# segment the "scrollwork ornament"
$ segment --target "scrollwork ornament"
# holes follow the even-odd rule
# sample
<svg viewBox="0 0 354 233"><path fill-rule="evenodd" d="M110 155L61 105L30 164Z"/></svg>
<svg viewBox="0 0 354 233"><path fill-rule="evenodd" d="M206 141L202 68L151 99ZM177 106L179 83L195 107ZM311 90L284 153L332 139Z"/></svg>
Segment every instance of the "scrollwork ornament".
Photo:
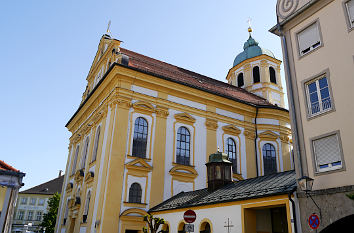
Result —
<svg viewBox="0 0 354 233"><path fill-rule="evenodd" d="M291 14L297 9L299 2L299 0L279 0L277 6L277 14L280 18L284 19Z"/></svg>

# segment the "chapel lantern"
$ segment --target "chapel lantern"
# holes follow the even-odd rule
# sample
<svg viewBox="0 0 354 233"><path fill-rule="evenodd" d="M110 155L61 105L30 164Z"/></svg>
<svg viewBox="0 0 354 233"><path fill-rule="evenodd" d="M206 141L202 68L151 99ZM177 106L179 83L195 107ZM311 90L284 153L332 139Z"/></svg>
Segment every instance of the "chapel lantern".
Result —
<svg viewBox="0 0 354 233"><path fill-rule="evenodd" d="M228 160L228 155L224 153L218 151L218 152L214 153L209 156L209 162L205 165L207 166L208 184L208 191L212 192L219 188L232 182L232 164L233 163Z"/></svg>

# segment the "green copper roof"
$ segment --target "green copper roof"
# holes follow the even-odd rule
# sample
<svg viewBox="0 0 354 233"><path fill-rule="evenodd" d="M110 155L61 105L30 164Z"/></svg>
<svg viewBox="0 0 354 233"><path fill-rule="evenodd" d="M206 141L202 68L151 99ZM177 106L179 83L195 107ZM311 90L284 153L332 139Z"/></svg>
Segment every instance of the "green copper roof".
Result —
<svg viewBox="0 0 354 233"><path fill-rule="evenodd" d="M217 151L219 152L214 153L209 156L209 161L208 163L216 162L231 163L233 163L228 160L228 155L224 153Z"/></svg>
<svg viewBox="0 0 354 233"><path fill-rule="evenodd" d="M237 55L234 61L233 66L233 67L248 59L265 54L271 57L275 58L274 54L269 50L262 48L259 45L258 47L258 42L251 37L253 36L250 35L248 40L245 42L243 47L244 51Z"/></svg>

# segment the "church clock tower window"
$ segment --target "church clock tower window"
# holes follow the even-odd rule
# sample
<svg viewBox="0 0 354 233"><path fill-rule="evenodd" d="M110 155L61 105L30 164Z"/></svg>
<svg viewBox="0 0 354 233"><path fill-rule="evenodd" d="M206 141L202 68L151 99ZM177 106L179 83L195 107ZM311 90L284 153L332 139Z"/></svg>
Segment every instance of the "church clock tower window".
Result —
<svg viewBox="0 0 354 233"><path fill-rule="evenodd" d="M129 191L129 202L132 203L141 203L142 190L141 187L138 183L133 183L130 188Z"/></svg>
<svg viewBox="0 0 354 233"><path fill-rule="evenodd" d="M275 147L272 144L268 143L264 145L262 149L263 158L264 168L264 175L268 175L277 172L276 155Z"/></svg>
<svg viewBox="0 0 354 233"><path fill-rule="evenodd" d="M147 121L143 118L142 117L138 117L135 121L134 133L133 144L132 155L137 157L144 158L146 157L147 137L148 133L148 125Z"/></svg>
<svg viewBox="0 0 354 233"><path fill-rule="evenodd" d="M276 77L276 73L273 67L269 67L270 81L272 83L277 84Z"/></svg>
<svg viewBox="0 0 354 233"><path fill-rule="evenodd" d="M259 83L260 81L260 73L258 65L257 67L256 65L253 69L253 82L255 83Z"/></svg>
<svg viewBox="0 0 354 233"><path fill-rule="evenodd" d="M240 73L237 77L237 86L239 87L243 87L244 85L244 78L243 73Z"/></svg>

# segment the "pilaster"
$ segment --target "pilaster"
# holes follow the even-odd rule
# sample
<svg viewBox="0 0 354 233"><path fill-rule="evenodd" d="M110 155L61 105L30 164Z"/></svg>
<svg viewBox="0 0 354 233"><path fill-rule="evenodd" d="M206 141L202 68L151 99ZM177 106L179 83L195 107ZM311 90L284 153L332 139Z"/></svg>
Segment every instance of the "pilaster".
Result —
<svg viewBox="0 0 354 233"><path fill-rule="evenodd" d="M243 174L246 176L243 178L252 178L257 176L257 165L256 161L255 144L255 130L252 128L245 128L244 133L245 138L246 154L246 160L247 174ZM246 117L250 119L246 119L245 117L245 120L251 121L252 118Z"/></svg>
<svg viewBox="0 0 354 233"><path fill-rule="evenodd" d="M156 117L155 136L154 140L153 163L153 168L151 180L151 191L150 195L149 208L150 208L162 202L163 200L164 189L165 165L165 159L166 137L166 129L167 123L168 109L164 107L157 106L155 111L156 113Z"/></svg>

